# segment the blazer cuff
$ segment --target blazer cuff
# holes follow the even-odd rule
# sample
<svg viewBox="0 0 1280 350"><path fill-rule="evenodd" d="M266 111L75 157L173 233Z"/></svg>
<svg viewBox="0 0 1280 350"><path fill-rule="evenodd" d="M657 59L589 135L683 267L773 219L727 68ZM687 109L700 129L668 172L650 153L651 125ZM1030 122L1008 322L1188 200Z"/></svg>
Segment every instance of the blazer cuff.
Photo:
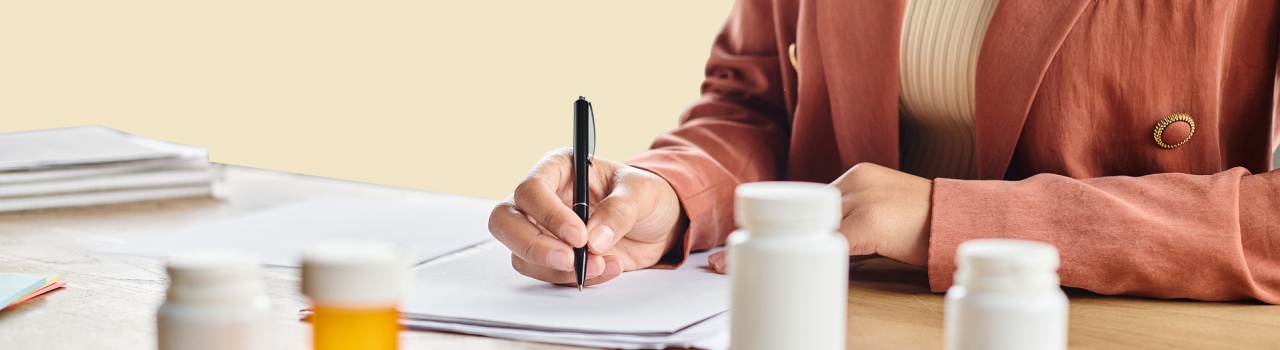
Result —
<svg viewBox="0 0 1280 350"><path fill-rule="evenodd" d="M934 180L931 205L930 232L927 263L928 278L930 290L936 293L944 292L952 286L954 274L956 270L956 252L959 244L970 239L983 238L985 231L972 227L972 207L977 204L966 200L967 196L963 187L964 182L951 179L939 178Z"/></svg>

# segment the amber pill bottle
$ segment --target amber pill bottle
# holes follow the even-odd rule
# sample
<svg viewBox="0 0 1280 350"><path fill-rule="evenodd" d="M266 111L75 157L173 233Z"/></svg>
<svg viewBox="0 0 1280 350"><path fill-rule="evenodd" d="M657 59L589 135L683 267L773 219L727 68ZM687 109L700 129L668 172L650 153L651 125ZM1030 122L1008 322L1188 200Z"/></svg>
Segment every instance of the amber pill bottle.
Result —
<svg viewBox="0 0 1280 350"><path fill-rule="evenodd" d="M302 291L312 302L313 348L317 350L386 350L397 349L400 326L397 307L404 292L407 269L407 260L402 248L393 243L376 241L334 241L320 243L306 249L303 254Z"/></svg>

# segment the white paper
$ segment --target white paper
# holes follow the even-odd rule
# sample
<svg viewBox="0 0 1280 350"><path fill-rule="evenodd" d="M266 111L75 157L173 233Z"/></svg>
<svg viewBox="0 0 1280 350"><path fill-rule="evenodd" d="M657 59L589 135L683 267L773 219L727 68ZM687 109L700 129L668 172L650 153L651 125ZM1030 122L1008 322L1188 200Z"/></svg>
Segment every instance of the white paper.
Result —
<svg viewBox="0 0 1280 350"><path fill-rule="evenodd" d="M173 187L130 189L122 190L61 194L33 197L4 198L0 199L0 212L7 212L58 208L101 205L167 199L197 197L206 197L212 195L212 184L204 184Z"/></svg>
<svg viewBox="0 0 1280 350"><path fill-rule="evenodd" d="M138 137L102 126L76 127L8 133L0 134L0 171L28 170L63 166L120 162L179 157L183 149L192 147L172 144Z"/></svg>
<svg viewBox="0 0 1280 350"><path fill-rule="evenodd" d="M129 173L59 180L11 184L0 184L0 198L7 197L16 197L98 191L140 188L167 187L203 184L208 184L220 177L220 172L208 169L189 169L187 170L175 170Z"/></svg>
<svg viewBox="0 0 1280 350"><path fill-rule="evenodd" d="M534 330L479 326L444 322L407 319L401 323L412 329L453 332L525 341L593 347L621 349L654 349L677 348L727 349L729 344L729 313L725 312L674 334L653 336L622 334L607 334L539 331Z"/></svg>
<svg viewBox="0 0 1280 350"><path fill-rule="evenodd" d="M175 170L204 169L209 167L209 162L202 152L201 155L189 157L157 159L93 165L89 166L73 166L27 171L8 171L0 172L0 185L18 184L25 183L111 175L138 172L161 170Z"/></svg>
<svg viewBox="0 0 1280 350"><path fill-rule="evenodd" d="M711 271L707 266L707 252L691 255L683 266L675 270L650 269L625 273L611 281L579 291L574 287L553 285L522 276L511 267L510 252L499 245L462 258L416 269L411 272L410 291L402 306L402 312L408 318L475 325L551 331L593 333L668 335L728 310L729 298L728 277Z"/></svg>
<svg viewBox="0 0 1280 350"><path fill-rule="evenodd" d="M123 245L103 248L99 252L158 257L168 256L186 251L214 248L240 250L256 253L265 265L300 267L300 250L313 243L324 240L350 238L371 238L398 242L408 249L412 263L420 263L491 239L487 229L488 215L497 201L442 194L429 194L420 201L379 201L358 199L330 198L315 199L262 210L170 234Z"/></svg>

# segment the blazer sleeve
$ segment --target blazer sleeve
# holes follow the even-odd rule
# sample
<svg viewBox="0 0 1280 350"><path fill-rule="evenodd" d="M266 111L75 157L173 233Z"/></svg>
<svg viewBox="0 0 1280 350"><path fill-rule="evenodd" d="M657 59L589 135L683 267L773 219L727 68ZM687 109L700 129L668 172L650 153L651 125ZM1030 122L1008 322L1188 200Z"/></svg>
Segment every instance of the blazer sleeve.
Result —
<svg viewBox="0 0 1280 350"><path fill-rule="evenodd" d="M789 127L781 70L786 63L775 37L770 3L766 1L738 1L716 39L705 67L705 79L701 86L701 98L684 111L677 128L656 138L650 149L624 163L653 172L668 181L679 197L688 225L679 241L655 267L668 268L680 265L691 250L707 250L723 243L723 233L733 230L733 191L739 183L779 179L789 140Z"/></svg>
<svg viewBox="0 0 1280 350"><path fill-rule="evenodd" d="M1061 284L1104 294L1123 294L1165 298L1186 298L1217 301L1254 298L1269 303L1280 303L1280 172L1275 171L1254 175L1242 167L1211 175L1168 173L1136 177L1113 176L1079 180L1056 175L1042 174L1019 181L970 181L941 179L935 180L928 267L931 290L940 293L952 285L957 245L964 241L977 238L1010 238L1042 241L1055 245L1061 253Z"/></svg>

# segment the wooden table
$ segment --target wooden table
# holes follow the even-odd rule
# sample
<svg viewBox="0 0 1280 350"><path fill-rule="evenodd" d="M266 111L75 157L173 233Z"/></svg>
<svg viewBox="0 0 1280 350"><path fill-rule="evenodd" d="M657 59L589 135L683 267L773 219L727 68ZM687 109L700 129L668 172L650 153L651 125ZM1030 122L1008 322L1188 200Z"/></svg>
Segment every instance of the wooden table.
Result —
<svg viewBox="0 0 1280 350"><path fill-rule="evenodd" d="M338 196L380 199L414 200L423 194L417 191L239 167L227 167L226 180L218 189L218 199L188 199L41 212L0 215L0 272L61 273L69 286L0 313L0 349L154 349L154 312L163 300L166 284L162 261L156 259L89 253L93 249L163 234L260 209L319 196ZM1280 307L1251 303L1215 303L1101 296L1071 290L1070 346L1078 349L1280 348ZM943 296L929 293L924 270L881 259L859 263L851 272L849 307L849 349L942 349ZM266 268L264 274L277 320L277 349L308 349L310 324L298 321L296 312L307 305L298 291L298 270L285 268ZM407 331L401 332L402 348L483 349L559 349L567 347L446 333Z"/></svg>

